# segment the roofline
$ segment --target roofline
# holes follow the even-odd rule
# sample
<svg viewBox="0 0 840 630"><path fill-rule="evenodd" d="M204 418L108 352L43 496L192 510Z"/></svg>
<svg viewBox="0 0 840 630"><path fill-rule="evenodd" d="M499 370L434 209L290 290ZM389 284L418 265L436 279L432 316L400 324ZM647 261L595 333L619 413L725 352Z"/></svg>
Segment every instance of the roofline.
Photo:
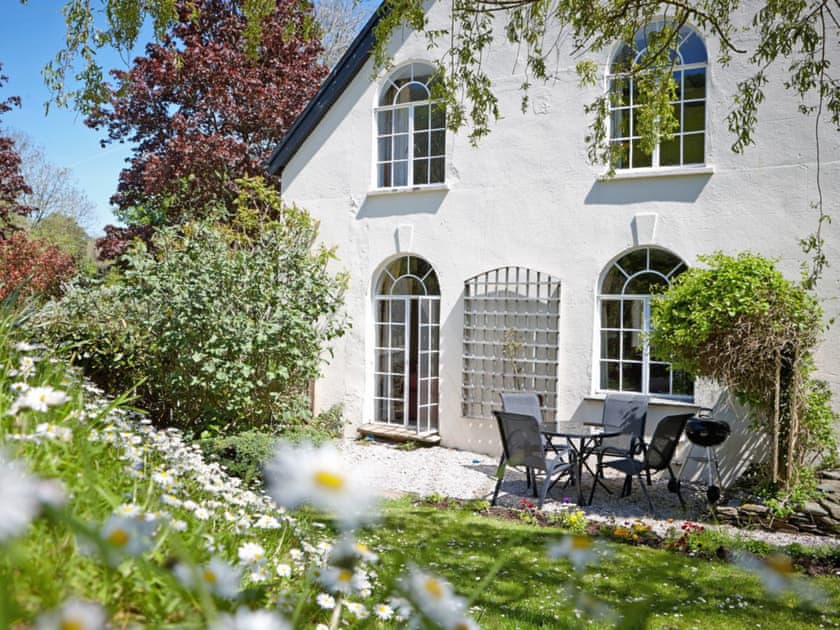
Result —
<svg viewBox="0 0 840 630"><path fill-rule="evenodd" d="M367 61L375 42L375 28L387 10L384 1L379 6L325 80L314 97L310 101L280 141L266 164L267 172L272 175L279 175L342 94Z"/></svg>

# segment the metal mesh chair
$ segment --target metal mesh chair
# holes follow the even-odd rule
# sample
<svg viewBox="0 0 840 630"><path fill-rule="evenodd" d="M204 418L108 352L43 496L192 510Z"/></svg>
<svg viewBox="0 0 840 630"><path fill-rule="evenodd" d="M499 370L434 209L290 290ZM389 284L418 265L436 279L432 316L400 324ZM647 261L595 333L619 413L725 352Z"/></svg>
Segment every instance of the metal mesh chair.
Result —
<svg viewBox="0 0 840 630"><path fill-rule="evenodd" d="M631 455L624 458L605 462L599 462L596 474L602 474L605 466L621 471L625 474L624 484L621 496L628 496L632 489L632 479L634 475L638 476L640 484L652 510L654 509L645 484L642 479L641 472L646 472L650 484L650 473L668 469L670 477L668 486L670 490L676 492L680 500L681 505L686 506L680 491L679 483L671 467L671 463L681 436L688 421L694 416L690 413L667 416L657 424L650 443L645 449L643 459L640 460ZM597 484L593 483L589 498L590 504Z"/></svg>
<svg viewBox="0 0 840 630"><path fill-rule="evenodd" d="M644 438L645 427L648 408L648 399L643 396L628 394L608 394L605 400L602 415L602 423L604 431L621 431L620 435L613 437L605 437L598 446L591 452L597 456L598 466L598 471L601 471L604 457L619 458L627 458L643 454L645 449Z"/></svg>
<svg viewBox="0 0 840 630"><path fill-rule="evenodd" d="M543 430L543 417L540 396L534 392L502 392L500 395L503 411L518 414L529 415L537 419L540 429ZM545 450L560 454L567 458L569 454L569 449L566 444L558 445L553 444L549 438L542 434L543 443ZM529 488L532 481L531 470L526 470L527 480Z"/></svg>
<svg viewBox="0 0 840 630"><path fill-rule="evenodd" d="M534 472L534 497L539 495L538 509L541 509L548 491L561 475L570 472L572 466L558 454L546 452L539 423L534 416L501 411L493 411L499 428L503 451L496 474L497 480L492 501L493 506L496 503L501 485L508 466L521 466ZM537 495L536 475L540 470L544 477Z"/></svg>

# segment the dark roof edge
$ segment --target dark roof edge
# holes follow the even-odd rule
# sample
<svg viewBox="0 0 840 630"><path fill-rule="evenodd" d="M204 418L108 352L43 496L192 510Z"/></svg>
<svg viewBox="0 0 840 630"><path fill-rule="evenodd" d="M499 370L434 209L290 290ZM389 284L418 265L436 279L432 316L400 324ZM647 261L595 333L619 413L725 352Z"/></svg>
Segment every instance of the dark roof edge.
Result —
<svg viewBox="0 0 840 630"><path fill-rule="evenodd" d="M267 162L267 171L273 175L280 173L344 91L368 59L375 41L374 32L376 26L386 11L383 2L376 10L322 84L318 91L294 122L289 130L283 137Z"/></svg>

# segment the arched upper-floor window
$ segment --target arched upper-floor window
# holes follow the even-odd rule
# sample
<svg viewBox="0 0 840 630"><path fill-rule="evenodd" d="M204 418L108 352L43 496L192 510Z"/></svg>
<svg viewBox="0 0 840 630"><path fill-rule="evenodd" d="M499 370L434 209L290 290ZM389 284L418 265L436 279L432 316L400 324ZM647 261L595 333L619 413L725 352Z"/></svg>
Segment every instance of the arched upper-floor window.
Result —
<svg viewBox="0 0 840 630"><path fill-rule="evenodd" d="M639 392L643 394L688 399L693 398L693 380L685 373L673 370L668 362L652 359L651 349L645 340L650 328L650 305L651 297L664 291L677 276L688 268L680 258L664 249L653 247L642 247L625 253L613 262L605 272L601 283L599 299L600 328L599 377L599 391Z"/></svg>
<svg viewBox="0 0 840 630"><path fill-rule="evenodd" d="M377 137L377 160L376 179L377 187L385 188L443 183L445 179L445 107L431 99L431 83L434 71L430 65L414 63L398 69L389 76L382 88L376 113Z"/></svg>
<svg viewBox="0 0 840 630"><path fill-rule="evenodd" d="M610 141L620 149L614 167L620 169L676 167L705 164L706 79L707 55L705 46L699 35L685 24L677 30L670 52L674 80L676 84L676 98L672 102L678 127L672 140L658 142L651 153L641 148L638 78L629 74L632 68L643 61L652 36L661 32L666 22L661 20L647 25L637 32L632 45L626 43L620 47L611 62L608 75L610 96Z"/></svg>

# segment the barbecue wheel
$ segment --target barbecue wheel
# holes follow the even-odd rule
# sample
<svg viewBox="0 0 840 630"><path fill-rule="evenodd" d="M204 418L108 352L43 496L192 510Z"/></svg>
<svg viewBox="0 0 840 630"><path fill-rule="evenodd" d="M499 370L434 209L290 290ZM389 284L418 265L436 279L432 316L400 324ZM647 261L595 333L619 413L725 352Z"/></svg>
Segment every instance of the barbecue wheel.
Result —
<svg viewBox="0 0 840 630"><path fill-rule="evenodd" d="M680 480L671 478L668 482L668 488L669 492L676 493L680 493Z"/></svg>
<svg viewBox="0 0 840 630"><path fill-rule="evenodd" d="M709 503L716 503L719 499L721 494L720 490L717 486L711 485L707 490L707 498Z"/></svg>

